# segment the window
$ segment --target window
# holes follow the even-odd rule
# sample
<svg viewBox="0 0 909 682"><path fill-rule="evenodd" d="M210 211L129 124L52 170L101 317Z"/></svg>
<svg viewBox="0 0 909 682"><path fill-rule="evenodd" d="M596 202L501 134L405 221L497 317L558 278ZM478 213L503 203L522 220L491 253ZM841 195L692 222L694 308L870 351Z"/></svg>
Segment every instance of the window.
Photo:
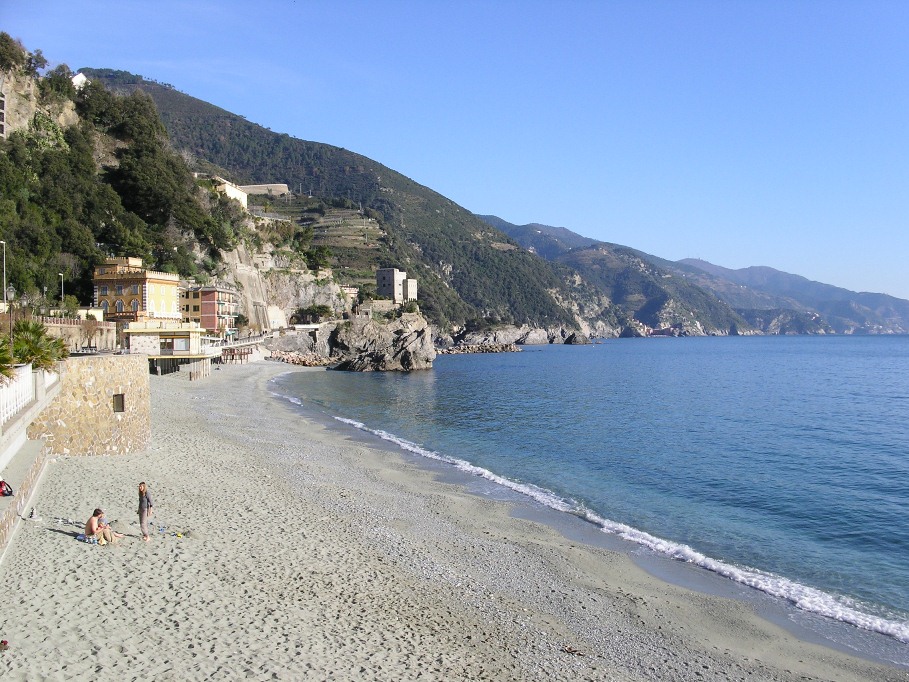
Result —
<svg viewBox="0 0 909 682"><path fill-rule="evenodd" d="M105 314L107 313L109 308L109 304L107 300L103 300L101 304L101 307Z"/></svg>
<svg viewBox="0 0 909 682"><path fill-rule="evenodd" d="M115 295L120 296L124 295L123 294L123 286L121 285L116 285L115 288Z"/></svg>
<svg viewBox="0 0 909 682"><path fill-rule="evenodd" d="M139 285L137 284L133 284L131 288L131 292L134 296L139 294Z"/></svg>
<svg viewBox="0 0 909 682"><path fill-rule="evenodd" d="M194 291L192 295L192 297L198 299L200 295L201 294L197 291Z"/></svg>
<svg viewBox="0 0 909 682"><path fill-rule="evenodd" d="M134 312L138 311L139 309L139 301L135 299L131 302L131 307Z"/></svg>
<svg viewBox="0 0 909 682"><path fill-rule="evenodd" d="M113 394L113 411L116 413L125 411L125 394Z"/></svg>
<svg viewBox="0 0 909 682"><path fill-rule="evenodd" d="M124 305L122 300L117 300L115 306L116 312L118 313L122 313L124 309Z"/></svg>
<svg viewBox="0 0 909 682"><path fill-rule="evenodd" d="M193 308L193 312L199 312L199 305L194 305Z"/></svg>
<svg viewBox="0 0 909 682"><path fill-rule="evenodd" d="M103 296L107 296L108 294L108 287L107 285L103 285L99 287L99 295Z"/></svg>

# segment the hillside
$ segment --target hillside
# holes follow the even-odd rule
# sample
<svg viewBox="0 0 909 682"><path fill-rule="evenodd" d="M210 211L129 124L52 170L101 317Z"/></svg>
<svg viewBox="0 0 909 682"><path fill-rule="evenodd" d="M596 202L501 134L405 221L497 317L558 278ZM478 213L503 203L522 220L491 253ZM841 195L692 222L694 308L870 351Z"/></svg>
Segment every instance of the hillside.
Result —
<svg viewBox="0 0 909 682"><path fill-rule="evenodd" d="M5 121L6 139L0 142L0 234L5 245L7 279L19 303L39 310L60 294L61 283L74 306L92 300L92 268L109 255L139 256L154 269L206 279L219 268L221 253L237 244L244 219L232 204L195 182L187 165L170 148L152 100L141 92L125 98L114 97L102 87L92 84L77 91L71 81L72 74L64 64L40 76L40 60L4 33L0 33L0 71L9 115Z"/></svg>
<svg viewBox="0 0 909 682"><path fill-rule="evenodd" d="M617 312L592 289L576 279L574 273L544 261L452 201L377 162L344 149L275 133L229 112L165 86L125 72L94 69L82 69L91 78L120 93L146 92L154 99L173 146L188 155L199 168L217 166L239 183L280 182L330 204L345 200L375 220L381 235L376 265L398 267L419 280L421 309L442 328L452 325L516 323L538 326L597 329L604 334L614 333ZM342 271L353 255L333 248L332 266ZM302 213L294 219L306 221Z"/></svg>
<svg viewBox="0 0 909 682"><path fill-rule="evenodd" d="M698 259L685 259L679 263L693 269L693 277L700 286L710 289L736 307L758 309L783 308L796 311L818 313L836 333L909 333L909 301L883 294L851 291L766 267L750 267L737 270L727 269ZM754 292L754 296L745 301L741 292ZM766 305L753 305L758 299Z"/></svg>
<svg viewBox="0 0 909 682"><path fill-rule="evenodd" d="M626 316L652 329L675 334L723 334L734 328L740 333L749 331L752 325L709 291L699 287L660 264L657 258L624 246L606 243L583 237L563 228L535 224L516 226L494 216L484 216L484 220L498 226L523 246L576 271L621 309Z"/></svg>
<svg viewBox="0 0 909 682"><path fill-rule="evenodd" d="M766 334L909 333L909 301L882 294L851 291L766 267L755 267L733 270L695 259L673 262L626 247L592 240L564 228L537 224L517 226L494 216L483 217L527 248L576 269L630 315L655 328L671 318L682 324L685 316L658 314L661 301L676 301L693 314L687 316L718 327L734 324L738 332L754 329Z"/></svg>

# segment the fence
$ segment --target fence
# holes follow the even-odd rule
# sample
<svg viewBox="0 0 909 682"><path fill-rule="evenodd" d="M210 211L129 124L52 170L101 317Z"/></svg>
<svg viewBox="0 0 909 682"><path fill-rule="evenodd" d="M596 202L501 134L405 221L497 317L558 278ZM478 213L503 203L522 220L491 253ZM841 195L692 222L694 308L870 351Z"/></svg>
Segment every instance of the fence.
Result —
<svg viewBox="0 0 909 682"><path fill-rule="evenodd" d="M31 363L14 368L15 376L4 385L0 386L0 427L4 424L35 399L35 386Z"/></svg>

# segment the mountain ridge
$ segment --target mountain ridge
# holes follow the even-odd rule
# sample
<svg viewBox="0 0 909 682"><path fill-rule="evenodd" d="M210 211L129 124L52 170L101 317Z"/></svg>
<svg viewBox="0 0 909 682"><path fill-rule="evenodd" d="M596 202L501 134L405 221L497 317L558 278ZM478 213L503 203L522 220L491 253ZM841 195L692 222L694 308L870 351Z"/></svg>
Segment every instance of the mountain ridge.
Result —
<svg viewBox="0 0 909 682"><path fill-rule="evenodd" d="M851 291L844 288L813 281L801 276L777 270L768 266L755 266L734 270L698 259L667 260L624 246L592 240L601 248L634 255L666 271L671 272L712 293L727 304L751 326L767 333L909 333L909 301L881 293ZM570 245L565 233L571 231L566 228L547 226L537 223L521 226L513 225L496 216L485 216L526 247L561 261L569 261L580 247ZM576 235L581 240L591 239Z"/></svg>

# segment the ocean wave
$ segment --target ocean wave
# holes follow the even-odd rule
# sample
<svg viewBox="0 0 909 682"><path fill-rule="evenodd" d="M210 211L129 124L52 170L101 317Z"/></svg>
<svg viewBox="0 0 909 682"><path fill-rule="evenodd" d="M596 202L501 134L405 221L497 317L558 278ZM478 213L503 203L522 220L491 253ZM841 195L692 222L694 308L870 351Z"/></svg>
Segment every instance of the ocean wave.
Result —
<svg viewBox="0 0 909 682"><path fill-rule="evenodd" d="M627 525L606 519L550 491L532 484L517 482L461 459L429 450L381 429L373 429L356 420L334 416L335 420L376 436L416 455L448 464L466 473L483 478L528 497L552 509L577 516L599 527L603 532L613 534L671 559L695 565L746 586L786 601L799 609L845 623L855 627L889 636L909 644L909 623L891 620L865 613L843 599L822 591L758 569L733 565L707 556L687 545L666 540ZM283 396L292 402L300 404L299 399Z"/></svg>

